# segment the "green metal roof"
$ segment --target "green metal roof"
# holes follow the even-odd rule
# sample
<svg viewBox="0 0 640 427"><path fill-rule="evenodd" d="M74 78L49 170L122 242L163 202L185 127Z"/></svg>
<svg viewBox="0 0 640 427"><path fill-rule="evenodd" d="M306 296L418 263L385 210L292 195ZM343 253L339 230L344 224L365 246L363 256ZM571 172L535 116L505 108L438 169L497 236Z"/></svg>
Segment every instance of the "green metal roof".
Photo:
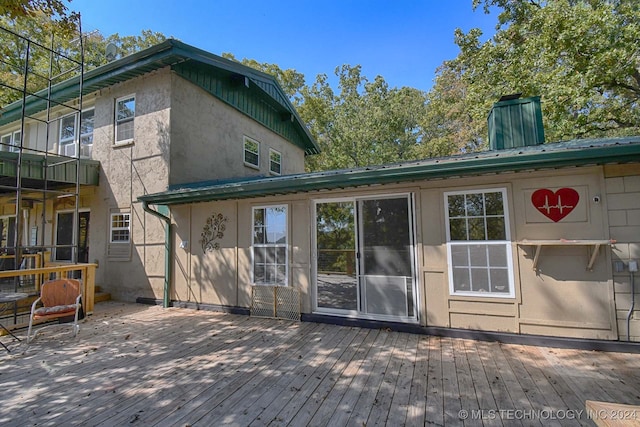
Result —
<svg viewBox="0 0 640 427"><path fill-rule="evenodd" d="M224 82L227 88L223 97L220 92L209 90L211 94L267 126L304 150L305 154L314 154L319 152L318 146L286 95L273 76L194 47L173 39L169 39L159 44L94 69L84 73L82 89L83 95L89 94L106 87L135 78L149 72L170 66L180 75L201 86L201 75L214 75L227 78ZM57 103L64 103L78 98L80 77L76 76L53 86L50 99ZM22 112L22 101L17 101L0 109L0 126L20 120ZM27 97L25 111L27 115L33 115L45 109L47 92L43 90L33 96ZM254 108L247 108L247 103L255 99L255 104L267 102L272 113L270 117L265 117L264 111L258 111ZM244 80L241 85L237 85L238 78ZM192 73L195 68L199 73ZM237 94L247 94L242 97ZM235 91L228 89L235 87Z"/></svg>
<svg viewBox="0 0 640 427"><path fill-rule="evenodd" d="M202 182L178 186L163 192L141 196L139 200L152 204L172 205L219 200L237 199L364 186L370 185L406 182L420 180L430 180L519 171L617 163L640 162L640 137L589 140L580 140L533 146L516 149L491 151L395 164L391 164L362 168L270 177L242 179L231 181Z"/></svg>

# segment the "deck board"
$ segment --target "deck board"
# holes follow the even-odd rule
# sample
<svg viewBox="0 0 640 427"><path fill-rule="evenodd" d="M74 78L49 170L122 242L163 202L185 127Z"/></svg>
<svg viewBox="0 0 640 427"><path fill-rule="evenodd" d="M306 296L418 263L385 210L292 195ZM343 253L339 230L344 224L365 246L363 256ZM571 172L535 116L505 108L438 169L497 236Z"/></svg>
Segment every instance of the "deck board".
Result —
<svg viewBox="0 0 640 427"><path fill-rule="evenodd" d="M640 355L501 344L305 322L301 323L185 309L170 309L105 301L96 305L95 313L82 324L79 336L73 339L68 328L44 330L32 345L12 344L12 353L0 353L0 426L104 425L161 426L179 425L289 426L406 425L592 425L585 412L585 399L633 405L640 405ZM570 410L577 418L547 418ZM526 418L512 416L514 410L528 411Z"/></svg>

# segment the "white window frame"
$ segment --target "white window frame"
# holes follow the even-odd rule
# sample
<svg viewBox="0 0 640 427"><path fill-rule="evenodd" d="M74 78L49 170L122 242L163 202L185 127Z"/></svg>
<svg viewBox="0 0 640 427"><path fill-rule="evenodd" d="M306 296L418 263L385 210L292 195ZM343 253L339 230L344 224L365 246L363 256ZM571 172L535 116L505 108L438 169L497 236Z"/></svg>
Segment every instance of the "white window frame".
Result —
<svg viewBox="0 0 640 427"><path fill-rule="evenodd" d="M288 205L272 205L256 206L252 207L251 220L251 236L252 249L251 272L251 280L253 284L267 286L289 286L289 212ZM255 215L256 211L261 210L265 211L268 209L284 209L285 215L284 227L285 239L285 243L263 243L255 241L256 233ZM256 251L264 248L283 248L285 253L284 268L284 278L282 281L266 282L256 282ZM262 213L265 220L262 226L265 230L265 235L268 226L266 214ZM277 273L277 266L282 264L276 261L274 264Z"/></svg>
<svg viewBox="0 0 640 427"><path fill-rule="evenodd" d="M14 152L18 152L19 150L20 141L22 137L21 130L17 130L10 133L2 135L0 140L3 144L0 148L3 151Z"/></svg>
<svg viewBox="0 0 640 427"><path fill-rule="evenodd" d="M136 103L136 98L135 94L131 94L126 96L120 97L115 100L114 117L114 145L118 146L123 145L134 143L135 131ZM124 119L118 119L118 113L119 111L118 106L121 102L129 100L133 100L134 104L134 109L132 117L128 117ZM118 126L122 125L131 122L132 122L133 130L132 129L133 136L130 138L118 140Z"/></svg>
<svg viewBox="0 0 640 427"><path fill-rule="evenodd" d="M448 268L449 284L449 291L451 296L466 296L486 298L515 298L515 291L512 246L511 248L508 202L506 188L480 188L468 190L444 192L444 199L445 222L447 245ZM488 193L502 193L503 213L505 240L499 240L451 240L451 235L449 211L449 196L465 195L482 193L484 199L484 195ZM456 290L454 281L453 248L457 246L470 246L486 246L487 259L489 256L489 250L490 246L500 246L504 247L506 259L506 267L502 266L490 266L488 258L486 267L471 265L471 260L469 260L468 265L461 266L460 268L468 267L470 278L473 269L482 269L486 270L490 280L491 269L502 269L506 270L509 289L505 292L495 291L464 291ZM485 228L485 236L487 232L486 227L486 219L489 217L484 211L483 216L476 216L470 217L465 214L465 219L474 218L484 218ZM468 234L469 229L468 223L466 229Z"/></svg>
<svg viewBox="0 0 640 427"><path fill-rule="evenodd" d="M91 132L82 133L83 121L88 113L92 113L95 121L95 108L91 108L82 111L81 113L74 113L60 117L59 121L58 144L58 154L65 155L71 157L76 157L77 153L76 150L79 146L80 153L80 157L85 158L91 158L91 154L93 142L90 144L83 144L83 139L88 137L92 140L94 128L92 127ZM69 118L73 118L73 134L71 137L63 139L62 133L63 131L62 121ZM66 149L73 144L73 152L69 153ZM83 153L83 148L88 147L88 153Z"/></svg>
<svg viewBox="0 0 640 427"><path fill-rule="evenodd" d="M109 244L131 244L131 213L129 212L119 211L121 212L113 212L110 214L109 235ZM128 231L127 240L114 240L114 231ZM125 226L114 227L114 217L118 217L122 217L122 221L126 221L127 225Z"/></svg>
<svg viewBox="0 0 640 427"><path fill-rule="evenodd" d="M269 151L269 170L272 175L278 175L278 176L282 174L282 153L274 149L270 148ZM279 161L275 162L272 158L274 154L278 156ZM273 167L274 163L278 165L278 171L274 171Z"/></svg>
<svg viewBox="0 0 640 427"><path fill-rule="evenodd" d="M245 166L250 167L256 169L260 169L260 142L244 135L243 142L243 161ZM257 160L255 164L247 161L247 157L246 154L247 152L252 154L256 156ZM247 143L252 143L257 145L257 149L255 152L251 150L247 149Z"/></svg>

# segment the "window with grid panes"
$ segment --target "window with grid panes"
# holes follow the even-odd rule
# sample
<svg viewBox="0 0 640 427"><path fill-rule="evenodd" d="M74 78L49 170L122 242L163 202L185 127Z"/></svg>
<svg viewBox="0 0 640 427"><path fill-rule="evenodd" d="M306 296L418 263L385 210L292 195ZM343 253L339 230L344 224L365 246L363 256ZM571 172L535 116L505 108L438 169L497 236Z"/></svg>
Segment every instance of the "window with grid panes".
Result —
<svg viewBox="0 0 640 427"><path fill-rule="evenodd" d="M514 297L511 253L505 189L492 189L445 193L445 201L447 225L447 243L448 251L450 292L454 295L495 296Z"/></svg>
<svg viewBox="0 0 640 427"><path fill-rule="evenodd" d="M135 98L134 94L129 96L123 97L116 100L115 113L115 145L128 143L133 141L134 135L135 103Z"/></svg>
<svg viewBox="0 0 640 427"><path fill-rule="evenodd" d="M259 155L260 145L258 141L245 137L244 140L244 161L245 165L256 168L259 168L259 162L260 164Z"/></svg>
<svg viewBox="0 0 640 427"><path fill-rule="evenodd" d="M283 206L253 207L253 282L258 285L275 285L286 286L288 265L287 254L287 207Z"/></svg>

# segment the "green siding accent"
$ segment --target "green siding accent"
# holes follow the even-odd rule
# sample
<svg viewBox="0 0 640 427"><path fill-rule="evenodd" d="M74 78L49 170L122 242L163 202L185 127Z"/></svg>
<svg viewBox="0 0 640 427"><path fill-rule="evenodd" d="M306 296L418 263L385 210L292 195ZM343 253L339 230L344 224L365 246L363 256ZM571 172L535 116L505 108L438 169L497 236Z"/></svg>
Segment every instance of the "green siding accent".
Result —
<svg viewBox="0 0 640 427"><path fill-rule="evenodd" d="M307 137L300 128L296 121L282 120L283 115L290 116L294 113L284 105L284 99L276 94L273 86L250 78L248 87L242 82L234 81L235 75L229 71L219 70L209 66L192 62L175 64L172 68L178 75L203 89L212 95L245 114L299 147L309 154L317 153L316 149L310 149L307 144Z"/></svg>
<svg viewBox="0 0 640 427"><path fill-rule="evenodd" d="M530 97L528 98L502 101L495 103L488 117L489 143L491 150L498 150L522 147L543 144L545 139L540 102L540 97Z"/></svg>
<svg viewBox="0 0 640 427"><path fill-rule="evenodd" d="M45 180L45 164L49 164L46 174L47 180L53 184L60 183L64 183L75 184L76 168L74 161L64 163L66 159L58 157L48 156L45 163L45 156L41 155L27 154L22 154L22 164L21 175L23 179L41 180ZM96 161L80 159L78 182L82 185L92 185L97 186L99 181L99 171L100 163ZM16 177L17 173L17 166L18 154L9 152L0 152L0 177Z"/></svg>

